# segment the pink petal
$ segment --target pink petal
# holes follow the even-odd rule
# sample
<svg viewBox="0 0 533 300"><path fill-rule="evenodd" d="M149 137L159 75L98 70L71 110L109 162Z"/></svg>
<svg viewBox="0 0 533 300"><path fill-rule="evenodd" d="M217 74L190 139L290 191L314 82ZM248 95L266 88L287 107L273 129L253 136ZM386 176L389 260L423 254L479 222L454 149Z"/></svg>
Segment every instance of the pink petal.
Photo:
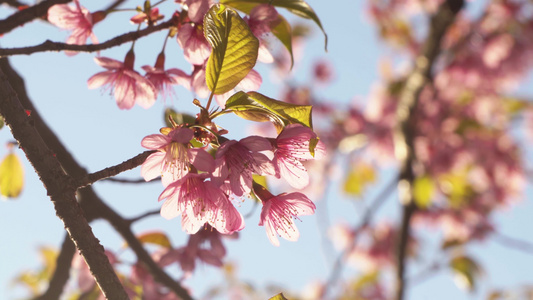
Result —
<svg viewBox="0 0 533 300"><path fill-rule="evenodd" d="M191 129L184 127L180 127L171 131L169 135L172 140L179 143L184 144L188 144L190 140L194 137L194 133Z"/></svg>
<svg viewBox="0 0 533 300"><path fill-rule="evenodd" d="M170 139L168 136L160 134L152 134L152 135L145 136L141 142L141 145L145 148L152 150L157 150L162 148L166 146L170 143Z"/></svg>
<svg viewBox="0 0 533 300"><path fill-rule="evenodd" d="M88 80L88 87L89 89L93 89L98 88L104 85L109 83L111 80L112 76L114 76L114 71L103 71L105 72L100 72L94 75L90 78Z"/></svg>
<svg viewBox="0 0 533 300"><path fill-rule="evenodd" d="M191 162L198 170L206 172L212 172L215 168L215 162L213 158L209 153L202 149L189 149L188 154L189 152L189 158Z"/></svg>
<svg viewBox="0 0 533 300"><path fill-rule="evenodd" d="M96 63L102 67L112 70L115 69L119 69L124 67L124 64L121 62L117 60L105 57L95 57L94 59Z"/></svg>
<svg viewBox="0 0 533 300"><path fill-rule="evenodd" d="M306 169L300 161L295 160L291 160L291 161L279 163L278 165L281 177L287 181L291 186L297 189L302 189L306 187L309 183L309 176Z"/></svg>
<svg viewBox="0 0 533 300"><path fill-rule="evenodd" d="M164 162L165 154L166 153L161 152L157 152L150 155L141 166L141 175L146 180L144 181L149 181L161 175L162 162L163 163Z"/></svg>
<svg viewBox="0 0 533 300"><path fill-rule="evenodd" d="M247 148L252 151L261 151L272 150L272 145L269 140L263 137L257 136L250 136L240 140L239 143L243 145Z"/></svg>

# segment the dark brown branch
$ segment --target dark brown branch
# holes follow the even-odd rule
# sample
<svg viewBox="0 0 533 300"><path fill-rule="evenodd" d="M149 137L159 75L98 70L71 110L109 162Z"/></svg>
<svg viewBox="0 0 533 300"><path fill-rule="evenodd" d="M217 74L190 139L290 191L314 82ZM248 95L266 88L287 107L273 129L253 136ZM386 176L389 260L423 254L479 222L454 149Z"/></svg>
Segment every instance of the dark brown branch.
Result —
<svg viewBox="0 0 533 300"><path fill-rule="evenodd" d="M115 1L104 10L104 11L108 12L115 9L120 6L124 1L125 3L125 0L117 0Z"/></svg>
<svg viewBox="0 0 533 300"><path fill-rule="evenodd" d="M64 239L60 252L56 260L56 267L53 274L48 287L46 291L41 295L33 299L35 300L52 300L59 299L69 278L71 264L75 253L76 248L71 240L67 234Z"/></svg>
<svg viewBox="0 0 533 300"><path fill-rule="evenodd" d="M35 5L25 9L16 12L10 16L3 20L0 20L0 34L4 34L12 30L17 27L27 23L35 19L45 17L49 8L57 4L64 4L69 2L73 0L46 0L48 1L43 1Z"/></svg>
<svg viewBox="0 0 533 300"><path fill-rule="evenodd" d="M175 23L172 19L155 26L151 26L139 31L134 31L127 33L121 35L99 44L79 45L69 44L47 40L41 44L33 46L17 48L0 48L0 57L16 55L27 55L40 52L46 52L53 51L57 52L66 50L80 52L95 52L107 49L121 45L125 43L131 42L155 32L171 27Z"/></svg>
<svg viewBox="0 0 533 300"><path fill-rule="evenodd" d="M395 149L396 155L401 164L398 186L400 201L403 206L403 210L399 236L397 242L397 266L395 299L403 300L405 292L405 277L407 246L410 234L410 227L411 217L416 208L414 201L412 189L415 178L415 173L413 167L416 161L414 146L414 138L416 130L416 117L414 113L417 108L420 94L423 88L430 80L433 65L441 49L441 41L445 33L454 20L456 15L461 9L464 4L463 0L446 0L439 8L435 15L431 18L429 34L423 46L421 54L415 60L414 69L407 79L403 90L400 95L397 110L397 120L399 125L395 133Z"/></svg>
<svg viewBox="0 0 533 300"><path fill-rule="evenodd" d="M15 92L11 86L6 75L0 69L0 113L4 118L6 124L10 127L13 137L17 140L45 187L53 203L57 215L63 222L66 230L87 263L91 272L105 296L112 299L129 299L105 254L104 249L94 235L91 228L84 216L75 196L76 189L70 176L66 174L58 161L41 137L35 128L32 119L28 117Z"/></svg>
<svg viewBox="0 0 533 300"><path fill-rule="evenodd" d="M130 228L123 225L126 221L103 202L101 198L95 193L91 186L77 190L79 202L88 221L101 218L108 220L111 223L110 219L117 218L116 222L122 224L120 233L128 242L132 248L140 261L144 262L152 268L147 268L156 281L160 282L168 287L183 299L192 299L186 290L155 264L153 260L147 253L138 240L131 240L133 234ZM65 171L71 176L75 178L82 178L88 175L87 171L77 162L59 139L43 120L26 93L25 85L23 80L11 66L6 58L0 59L0 67L8 76L11 83L15 88L18 95L25 109L32 111L31 115L35 125L41 137L45 140Z"/></svg>
<svg viewBox="0 0 533 300"><path fill-rule="evenodd" d="M109 167L97 172L89 174L83 178L78 181L77 185L79 188L87 186L92 184L97 181L102 180L102 179L115 176L123 172L137 167L143 163L149 155L156 151L146 151L136 156L117 165Z"/></svg>
<svg viewBox="0 0 533 300"><path fill-rule="evenodd" d="M133 251L137 257L144 265L156 281L165 285L183 300L192 300L192 298L184 288L176 281L160 268L143 246L142 244L132 232L130 227L131 221L123 218L102 202L100 202L96 205L92 204L100 213L102 218L108 221L115 229L124 238L128 245Z"/></svg>
<svg viewBox="0 0 533 300"><path fill-rule="evenodd" d="M397 182L398 178L394 177L391 182L387 184L383 190L371 201L370 200L370 205L365 212L359 223L351 230L354 232L358 232L370 224L372 218L391 193L393 192ZM356 235L353 240L350 246L345 249L337 258L331 271L328 279L322 291L321 298L328 299L327 294L336 281L337 282L345 264L343 262L346 257L356 246L359 235Z"/></svg>

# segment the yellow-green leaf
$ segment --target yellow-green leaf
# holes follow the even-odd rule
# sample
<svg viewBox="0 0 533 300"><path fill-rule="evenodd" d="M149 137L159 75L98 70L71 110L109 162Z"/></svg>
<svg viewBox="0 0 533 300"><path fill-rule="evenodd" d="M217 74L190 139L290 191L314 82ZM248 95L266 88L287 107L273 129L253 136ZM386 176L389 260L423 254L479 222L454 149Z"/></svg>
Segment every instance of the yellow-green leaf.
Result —
<svg viewBox="0 0 533 300"><path fill-rule="evenodd" d="M271 300L289 300L281 293L278 294L268 299Z"/></svg>
<svg viewBox="0 0 533 300"><path fill-rule="evenodd" d="M278 21L274 22L275 26L271 30L273 34L277 37L286 48L289 52L291 59L291 69L292 69L294 62L292 46L292 30L290 25L286 19L282 16L278 14Z"/></svg>
<svg viewBox="0 0 533 300"><path fill-rule="evenodd" d="M172 248L170 241L166 235L164 233L160 232L148 232L150 233L145 233L137 236L138 240L142 243L148 243L158 245L167 248Z"/></svg>
<svg viewBox="0 0 533 300"><path fill-rule="evenodd" d="M0 116L0 129L4 127L4 120L2 116ZM292 52L291 54L291 60L292 58Z"/></svg>
<svg viewBox="0 0 533 300"><path fill-rule="evenodd" d="M353 168L349 172L344 185L344 191L348 194L357 196L361 196L366 186L376 181L376 173L374 169L371 165L364 163L359 163Z"/></svg>
<svg viewBox="0 0 533 300"><path fill-rule="evenodd" d="M413 186L413 192L414 200L418 207L423 208L428 208L431 203L435 190L435 186L434 182L432 178L428 176L423 176L415 179Z"/></svg>
<svg viewBox="0 0 533 300"><path fill-rule="evenodd" d="M249 13L256 6L262 4L267 4L279 7L285 8L295 15L305 18L313 20L317 24L324 34L325 38L325 47L327 50L327 43L328 39L320 20L312 8L305 1L301 0L221 0L220 2L228 5L244 12Z"/></svg>
<svg viewBox="0 0 533 300"><path fill-rule="evenodd" d="M19 196L22 190L24 183L24 173L23 169L22 164L18 158L14 153L9 153L4 159L0 165L0 193L2 196L14 198Z"/></svg>
<svg viewBox="0 0 533 300"><path fill-rule="evenodd" d="M250 92L246 93L242 92L238 92L228 99L226 103L226 109L230 109L237 115L246 119L261 122L269 120L281 131L284 125L297 123L312 128L312 106L291 104L273 99L256 92Z"/></svg>
<svg viewBox="0 0 533 300"><path fill-rule="evenodd" d="M221 4L215 4L209 10L204 17L204 34L207 40L213 49L206 66L206 82L209 89L215 94L222 94L231 90L244 78L254 66L256 62L258 54L259 42L242 18L233 10L228 8Z"/></svg>
<svg viewBox="0 0 533 300"><path fill-rule="evenodd" d="M481 274L481 270L477 263L469 257L465 256L458 256L451 260L450 265L451 269L454 271L455 275L454 279L457 285L461 288L466 289L470 291L474 290L476 286L476 281L477 277Z"/></svg>

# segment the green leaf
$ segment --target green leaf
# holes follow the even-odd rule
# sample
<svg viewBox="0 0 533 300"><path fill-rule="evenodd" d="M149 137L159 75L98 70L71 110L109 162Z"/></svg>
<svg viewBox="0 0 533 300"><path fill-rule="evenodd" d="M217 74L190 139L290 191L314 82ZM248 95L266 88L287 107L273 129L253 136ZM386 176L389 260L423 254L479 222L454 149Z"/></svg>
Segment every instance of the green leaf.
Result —
<svg viewBox="0 0 533 300"><path fill-rule="evenodd" d="M305 1L301 0L221 0L220 2L227 5L235 8L249 14L252 9L256 6L262 4L267 4L279 7L285 8L297 16L313 20L317 24L324 34L325 38L325 48L327 49L328 38L322 25L320 20L314 11Z"/></svg>
<svg viewBox="0 0 533 300"><path fill-rule="evenodd" d="M416 178L413 184L413 192L414 200L417 206L424 209L429 207L434 194L435 188L435 184L432 178L426 175L421 177Z"/></svg>
<svg viewBox="0 0 533 300"><path fill-rule="evenodd" d="M278 21L274 23L276 24L272 29L271 27L271 32L277 37L286 48L290 54L291 60L291 69L292 69L294 62L292 46L292 30L290 25L286 19L282 16L278 14Z"/></svg>
<svg viewBox="0 0 533 300"><path fill-rule="evenodd" d="M271 300L289 300L281 293L278 294L268 299Z"/></svg>
<svg viewBox="0 0 533 300"><path fill-rule="evenodd" d="M344 185L344 191L348 194L358 196L362 195L365 187L370 184L376 182L376 173L374 169L371 165L364 163L359 163L353 168L349 172Z"/></svg>
<svg viewBox="0 0 533 300"><path fill-rule="evenodd" d="M291 124L300 124L312 128L312 106L291 104L273 99L256 92L250 92L246 93L242 92L237 92L226 101L226 109L230 109L237 115L245 119L259 122L270 121L281 131L284 125Z"/></svg>
<svg viewBox="0 0 533 300"><path fill-rule="evenodd" d="M166 126L172 128L173 124L170 122L169 118L172 118L175 123L179 125L180 124L195 124L196 119L194 116L177 112L173 109L169 108L166 108L164 114L164 118Z"/></svg>
<svg viewBox="0 0 533 300"><path fill-rule="evenodd" d="M23 188L24 182L24 172L22 164L18 158L14 153L9 153L4 159L0 165L0 193L2 196L14 198L19 196Z"/></svg>
<svg viewBox="0 0 533 300"><path fill-rule="evenodd" d="M0 116L0 129L2 129L3 128L5 123L4 124L4 120L2 116ZM292 58L292 53L291 56Z"/></svg>
<svg viewBox="0 0 533 300"><path fill-rule="evenodd" d="M242 18L233 10L226 8L223 4L215 4L209 10L204 17L204 34L207 40L213 49L206 66L206 80L208 88L215 94L222 94L231 90L244 78L254 66L256 62L258 54L259 42Z"/></svg>
<svg viewBox="0 0 533 300"><path fill-rule="evenodd" d="M472 291L476 288L476 281L477 277L481 274L481 270L477 263L469 257L465 256L458 256L451 260L450 265L451 269L454 271L455 275L454 279L457 285L462 288Z"/></svg>

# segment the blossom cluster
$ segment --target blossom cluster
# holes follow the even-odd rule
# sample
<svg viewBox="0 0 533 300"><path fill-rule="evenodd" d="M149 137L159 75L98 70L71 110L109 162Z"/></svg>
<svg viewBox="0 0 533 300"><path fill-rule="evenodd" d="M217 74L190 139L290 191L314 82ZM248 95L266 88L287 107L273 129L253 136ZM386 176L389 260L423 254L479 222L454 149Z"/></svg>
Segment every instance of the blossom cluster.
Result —
<svg viewBox="0 0 533 300"><path fill-rule="evenodd" d="M192 235L208 224L224 235L244 229L244 219L235 207L231 200L254 195L263 203L260 224L265 226L270 240L274 245L279 246L278 235L292 241L298 240L299 234L292 217L314 214L315 206L302 192L284 193L274 196L266 188L254 181L254 175L282 178L294 188L304 188L310 180L302 162L319 158L324 155L324 145L320 141L313 147L311 141L317 139L317 135L309 128L299 124L292 124L286 126L275 139L256 136L251 136L238 140L229 140L221 136L217 137L219 144L213 144L212 154L208 152L207 146L194 147L200 143L195 137L201 134L203 129L178 124L173 128L163 128L160 134L149 135L142 140L142 146L155 152L148 157L141 168L141 175L148 181L161 176L161 181L165 188L159 197L159 201L164 201L160 214L167 219L181 216L182 229Z"/></svg>

